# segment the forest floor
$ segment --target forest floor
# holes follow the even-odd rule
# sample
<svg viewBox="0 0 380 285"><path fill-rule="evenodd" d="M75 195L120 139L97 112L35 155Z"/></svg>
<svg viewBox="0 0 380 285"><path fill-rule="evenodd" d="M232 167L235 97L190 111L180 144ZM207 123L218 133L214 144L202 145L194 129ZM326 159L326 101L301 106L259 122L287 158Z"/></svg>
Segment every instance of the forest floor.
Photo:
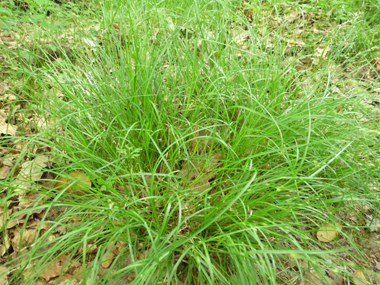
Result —
<svg viewBox="0 0 380 285"><path fill-rule="evenodd" d="M306 284L380 284L379 162L380 158L380 2L375 0L251 1L128 1L15 0L0 2L0 193L1 202L0 284Z"/></svg>

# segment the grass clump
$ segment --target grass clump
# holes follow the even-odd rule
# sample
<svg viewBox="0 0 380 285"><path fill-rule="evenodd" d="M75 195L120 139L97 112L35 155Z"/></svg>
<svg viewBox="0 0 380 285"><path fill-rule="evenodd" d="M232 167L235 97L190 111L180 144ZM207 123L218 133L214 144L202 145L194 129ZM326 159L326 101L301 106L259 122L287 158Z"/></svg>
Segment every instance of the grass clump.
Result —
<svg viewBox="0 0 380 285"><path fill-rule="evenodd" d="M38 87L33 95L33 109L44 123L34 125L34 134L23 137L29 147L36 145L48 149L51 159L41 183L34 183L28 191L40 195L38 203L23 212L31 219L36 208L44 210L40 218L51 226L42 229L43 221L26 254L21 252L22 246L14 249L20 261L11 268L24 268L24 284L33 284L56 261L62 259L63 268L54 280L58 282L70 277L94 284L143 284L282 284L298 278L303 281L310 279L310 268L314 268L318 278L327 282L323 269L329 268L342 275L351 273L344 270L345 261L337 252L345 251L355 261L360 259L361 251L348 233L350 224L343 225L334 246L319 241L315 235L320 227L337 223L337 213L361 203L372 209L376 194L369 188L376 175L374 147L378 145L372 119L360 105L361 99L355 93L337 94L334 88L343 84L340 79L331 81L328 60L323 58L308 71L296 67L296 57L283 64L288 46L281 39L287 32L279 27L276 36L248 22L247 18L229 2L207 2L119 3L102 3L100 27L76 32L73 37L75 60L70 59L57 34L51 32L52 43L60 53L59 58L43 57L38 68L26 68L24 72ZM20 193L20 186L8 178L8 200ZM364 118L368 120L365 129L358 121ZM36 159L39 155L35 153L29 159ZM21 232L26 232L26 221Z"/></svg>

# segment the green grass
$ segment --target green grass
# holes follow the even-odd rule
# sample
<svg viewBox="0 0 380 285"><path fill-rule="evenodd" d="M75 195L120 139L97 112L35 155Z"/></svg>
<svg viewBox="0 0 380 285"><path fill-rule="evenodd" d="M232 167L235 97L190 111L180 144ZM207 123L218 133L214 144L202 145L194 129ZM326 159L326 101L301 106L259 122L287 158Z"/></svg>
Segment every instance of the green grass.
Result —
<svg viewBox="0 0 380 285"><path fill-rule="evenodd" d="M287 46L280 38L288 34L286 24L264 30L248 22L237 2L207 1L125 2L103 2L95 17L91 15L83 23L99 22L103 32L91 31L99 40L93 48L79 41L64 47L59 31L50 30L36 35L52 38L49 48L60 54L60 60L49 56L47 47L35 40L34 45L41 53L32 52L39 64L20 64L22 91L27 91L30 80L38 84L38 90L29 92L25 109L17 110L21 115L30 109L55 123L45 130L37 126L28 127L32 133L21 138L28 143L30 161L39 155L31 152L35 145L51 149L52 162L49 166L50 180L67 177L71 185L76 182L67 174L80 169L92 180L92 187L82 186L87 195L79 196L65 192L70 184L61 189L43 187L35 182L29 191L41 194L38 206L22 210L29 215L35 207L47 210L42 220L49 220L51 209L60 209L57 215L28 248L20 265L8 265L15 270L13 279L23 278L22 271L31 270L23 284L34 284L43 270L60 255L68 254L68 260L80 262L86 270L80 276L94 284L108 284L113 279L116 283L127 273L134 276L133 284L222 284L281 284L299 276L303 281L310 268L315 268L323 279L325 267L340 274L350 274L345 268L346 262L338 253L346 250L355 264L365 255L350 234L356 227L344 223L340 237L350 240L351 247L341 247L339 238L331 244L320 243L313 235L323 224L334 223L336 212L348 210L359 202L377 212L377 194L368 188L378 177L376 165L379 145L376 130L377 119L360 103L368 92L364 89L342 89L344 96L335 93L334 88L345 84L346 80L336 76L331 68L333 61L344 64L346 59L361 53L367 62L374 52L370 46L379 40L374 21L361 18L354 22L355 28L323 41L339 46L346 35L351 41L332 52L311 71L295 69L295 61L314 52L314 39L283 67ZM106 245L122 241L125 246L105 276L96 279L109 250ZM235 43L231 22L249 30L252 35L243 48ZM16 188L10 177L0 182L9 187L3 201L17 199ZM277 14L288 5L277 1L277 6L263 6L255 12ZM100 247L94 254L76 254L79 247L88 245ZM119 265L129 254L133 260L126 268ZM57 235L56 229L64 224L67 234ZM119 22L119 35L113 27L112 22ZM322 1L316 6L329 10ZM7 148L15 147L9 137ZM84 32L78 29L74 35L83 36ZM358 121L364 117L369 120L364 124ZM27 51L21 47L14 55ZM366 41L362 29L367 29ZM146 251L145 258L137 258Z"/></svg>

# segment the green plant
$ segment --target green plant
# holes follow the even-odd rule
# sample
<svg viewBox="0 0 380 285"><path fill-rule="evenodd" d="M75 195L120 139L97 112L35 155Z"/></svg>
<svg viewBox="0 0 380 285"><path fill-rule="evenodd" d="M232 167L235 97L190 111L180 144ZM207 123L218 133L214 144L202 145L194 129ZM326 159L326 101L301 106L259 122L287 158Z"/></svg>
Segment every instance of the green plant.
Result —
<svg viewBox="0 0 380 285"><path fill-rule="evenodd" d="M310 73L277 62L287 46L281 41L273 40L274 50L267 49L268 33L259 37L255 30L225 2L190 1L176 2L103 2L101 18L101 32L82 35L83 43L75 51L75 61L70 60L56 35L51 31L54 47L59 53L60 60L40 55L41 63L38 69L27 67L23 72L40 87L34 94L35 109L42 118L55 122L46 129L21 139L51 150L52 163L48 171L51 177L45 181L67 183L62 186L47 188L35 182L30 189L40 195L40 203L21 212L32 218L31 209L45 209L41 224L49 220L50 227L40 231L27 253L19 252L25 258L13 269L24 269L26 284L33 284L47 267L63 256L68 268L77 262L83 270L76 271L75 276L93 284L106 284L113 280L121 284L126 276L132 277L134 284L184 283L189 284L275 284L297 276L306 281L308 269L312 266L323 279L322 268L328 267L344 273L343 261L312 235L321 225L332 223L338 208L343 209L356 201L369 203L376 196L366 185L374 178L376 169L363 161L363 157L369 158L372 151L368 146L373 136L359 129L358 114L363 113L356 93L336 96L333 90L340 82L331 85L327 67ZM252 33L245 50L228 30L231 19ZM115 259L106 273L100 277L101 265L111 256ZM52 209L64 209L51 221L48 216ZM14 195L18 185L10 184L7 199ZM117 255L110 255L117 244L123 244ZM327 252L335 258L329 262L321 255ZM67 233L58 236L57 229L64 226ZM351 248L360 255L359 247L352 241ZM85 173L87 181L79 174Z"/></svg>

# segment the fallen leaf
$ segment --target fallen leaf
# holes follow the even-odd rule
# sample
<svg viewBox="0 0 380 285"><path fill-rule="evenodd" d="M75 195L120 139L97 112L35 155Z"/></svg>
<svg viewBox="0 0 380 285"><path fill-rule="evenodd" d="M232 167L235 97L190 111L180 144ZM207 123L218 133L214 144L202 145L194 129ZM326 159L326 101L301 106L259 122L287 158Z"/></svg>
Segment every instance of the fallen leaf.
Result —
<svg viewBox="0 0 380 285"><path fill-rule="evenodd" d="M174 31L175 30L175 26L173 22L171 17L167 17L166 20L170 31Z"/></svg>
<svg viewBox="0 0 380 285"><path fill-rule="evenodd" d="M0 123L0 135L2 134L6 135L15 136L17 131L17 126L12 125L10 124L4 123Z"/></svg>
<svg viewBox="0 0 380 285"><path fill-rule="evenodd" d="M119 28L119 22L113 22L112 26L116 29Z"/></svg>
<svg viewBox="0 0 380 285"><path fill-rule="evenodd" d="M342 285L343 283L343 278L340 276L331 271L327 270L326 272L325 270L325 273L328 277L329 282L330 280L330 285Z"/></svg>
<svg viewBox="0 0 380 285"><path fill-rule="evenodd" d="M76 276L76 278L80 278L81 279L80 275L84 276L83 275L83 264L81 262L77 261L76 261L72 263L67 273L71 274L72 276Z"/></svg>
<svg viewBox="0 0 380 285"><path fill-rule="evenodd" d="M122 253L127 246L127 243L122 241L118 241L117 240L116 245L113 249L113 252L117 255Z"/></svg>
<svg viewBox="0 0 380 285"><path fill-rule="evenodd" d="M40 118L42 119L38 119L36 123L38 128L41 130L45 130L54 124L54 122L50 119Z"/></svg>
<svg viewBox="0 0 380 285"><path fill-rule="evenodd" d="M21 223L19 226L10 230L10 232L13 236L12 240L11 238L11 243L13 247L17 251L20 247L21 245L21 249L28 245L31 245L35 240L37 234L37 230L35 229L24 229L23 225Z"/></svg>
<svg viewBox="0 0 380 285"><path fill-rule="evenodd" d="M354 284L357 285L369 284L365 277L365 276L362 271L358 270L357 270L352 274L357 278L353 278Z"/></svg>
<svg viewBox="0 0 380 285"><path fill-rule="evenodd" d="M61 226L56 227L55 231L61 235L66 234L67 232L67 228L65 226L61 225Z"/></svg>
<svg viewBox="0 0 380 285"><path fill-rule="evenodd" d="M5 245L0 245L0 256L4 256L4 255L7 251L7 249Z"/></svg>
<svg viewBox="0 0 380 285"><path fill-rule="evenodd" d="M7 117L7 115L5 111L4 110L0 110L0 123L4 123Z"/></svg>
<svg viewBox="0 0 380 285"><path fill-rule="evenodd" d="M0 227L1 229L3 225L6 224L7 221L12 211L12 209L8 209L7 211L3 212L0 216Z"/></svg>
<svg viewBox="0 0 380 285"><path fill-rule="evenodd" d="M307 285L325 285L327 280L329 282L326 284L335 285L341 285L343 281L344 280L340 277L339 277L332 272L330 271L325 271L325 277L324 275L322 279L318 274L318 273L314 271L314 272L306 274L304 284Z"/></svg>
<svg viewBox="0 0 380 285"><path fill-rule="evenodd" d="M87 243L86 246L86 254L91 253L96 253L98 250L98 246L95 244L91 244ZM83 247L83 246L82 244L78 250L77 254L82 254L84 252Z"/></svg>
<svg viewBox="0 0 380 285"><path fill-rule="evenodd" d="M324 283L321 279L317 272L313 272L305 275L305 279L304 284L307 285L324 285Z"/></svg>
<svg viewBox="0 0 380 285"><path fill-rule="evenodd" d="M315 50L314 56L317 58L325 58L327 54L330 50L331 49L327 46L325 47L319 46L321 47L316 47Z"/></svg>
<svg viewBox="0 0 380 285"><path fill-rule="evenodd" d="M241 31L236 33L236 34L233 38L233 40L236 44L238 47L242 47L245 41L247 41L251 36L251 35L250 31L241 30Z"/></svg>
<svg viewBox="0 0 380 285"><path fill-rule="evenodd" d="M1 168L0 166L0 179L4 179L7 178L12 169L13 168L5 165L4 164Z"/></svg>
<svg viewBox="0 0 380 285"><path fill-rule="evenodd" d="M302 39L298 38L296 39L291 39L287 40L287 41L290 47L291 46L301 47L305 46L305 42Z"/></svg>
<svg viewBox="0 0 380 285"><path fill-rule="evenodd" d="M54 284L59 285L77 285L84 284L77 281L79 280L75 279L72 279L72 276L71 276L66 273L63 277L62 275L61 281L62 279L63 281L57 284L58 283L54 283ZM90 279L90 278L86 281L85 285L87 285ZM44 285L47 283L45 282L40 285Z"/></svg>
<svg viewBox="0 0 380 285"><path fill-rule="evenodd" d="M216 176L215 170L217 167L221 158L222 158L221 154L213 154L207 162L201 161L195 161L193 162L187 161L182 164L182 169L178 175L185 180L184 186L196 192L201 192L207 189L212 185L208 182Z"/></svg>
<svg viewBox="0 0 380 285"><path fill-rule="evenodd" d="M24 178L19 178L12 182L12 187L15 193L16 193L20 196L18 197L23 197L27 191L28 190L30 189L30 181L29 181Z"/></svg>
<svg viewBox="0 0 380 285"><path fill-rule="evenodd" d="M10 240L8 235L8 231L6 230L4 230L3 244L1 245L0 246L0 255L3 256L7 253L10 246Z"/></svg>
<svg viewBox="0 0 380 285"><path fill-rule="evenodd" d="M0 96L0 101L7 101L9 102L14 101L18 98L15 95L11 94L5 94L7 95Z"/></svg>
<svg viewBox="0 0 380 285"><path fill-rule="evenodd" d="M365 245L367 245L367 249L368 249L370 253L376 253L380 252L380 244L376 243L378 242L371 241L367 244Z"/></svg>
<svg viewBox="0 0 380 285"><path fill-rule="evenodd" d="M94 41L88 38L84 38L82 39L84 43L91 47L96 47L97 45Z"/></svg>
<svg viewBox="0 0 380 285"><path fill-rule="evenodd" d="M4 285L8 284L8 273L6 273L3 275L3 273L9 271L9 269L5 267L1 266L0 267L0 275L2 275L0 278L0 285Z"/></svg>
<svg viewBox="0 0 380 285"><path fill-rule="evenodd" d="M32 181L35 181L40 179L43 173L43 168L45 168L49 159L47 156L38 156L38 157L31 161L24 162L22 165L22 168L20 172L19 177Z"/></svg>
<svg viewBox="0 0 380 285"><path fill-rule="evenodd" d="M287 21L292 22L296 19L298 18L298 11L294 10L296 11L293 11L289 14L285 15L284 18Z"/></svg>
<svg viewBox="0 0 380 285"><path fill-rule="evenodd" d="M139 255L137 259L140 260L146 259L149 255L149 250L143 250Z"/></svg>
<svg viewBox="0 0 380 285"><path fill-rule="evenodd" d="M212 143L212 140L208 137L211 135L207 132L208 131L203 129L199 130L199 126L198 128L197 126L193 128L194 134L194 138L191 142L190 148L191 150L191 152L200 152L206 149L206 150L209 149Z"/></svg>
<svg viewBox="0 0 380 285"><path fill-rule="evenodd" d="M130 284L136 278L135 273L130 271L127 271L127 272L120 275L120 280L114 280L108 283L110 284L108 285ZM117 269L119 270L124 268L132 264L133 263L131 254L126 255L128 256L124 256L121 258L121 262Z"/></svg>
<svg viewBox="0 0 380 285"><path fill-rule="evenodd" d="M337 235L337 231L340 231L341 229L341 225L337 223L338 224L332 225L327 225L320 227L317 233L317 239L322 242L329 242L335 239Z"/></svg>
<svg viewBox="0 0 380 285"><path fill-rule="evenodd" d="M33 192L28 192L24 197L20 198L20 202L19 203L15 208L17 211L21 211L29 207L37 205L35 204L41 199L42 195L41 193ZM43 200L46 200L46 197L43 197ZM35 212L33 213L36 213L41 212L39 211Z"/></svg>
<svg viewBox="0 0 380 285"><path fill-rule="evenodd" d="M374 58L371 62L371 64L376 68L374 69L380 70L380 57L378 57Z"/></svg>
<svg viewBox="0 0 380 285"><path fill-rule="evenodd" d="M113 261L115 256L116 256L113 252L109 252L104 259L105 261L104 260L101 264L103 268L109 268Z"/></svg>
<svg viewBox="0 0 380 285"><path fill-rule="evenodd" d="M261 169L270 169L270 167L271 167L269 163L263 165L262 164Z"/></svg>
<svg viewBox="0 0 380 285"><path fill-rule="evenodd" d="M56 190L62 190L66 188L66 186L72 184L72 180L75 180L75 183L69 187L65 192L80 196L86 195L85 194L84 190L88 187L85 186L91 187L92 184L90 178L86 175L84 171L79 170L71 173L69 175L70 178L63 177L59 178L55 186Z"/></svg>
<svg viewBox="0 0 380 285"><path fill-rule="evenodd" d="M14 164L10 158L5 157L2 161L2 165L4 165L10 167L14 167Z"/></svg>
<svg viewBox="0 0 380 285"><path fill-rule="evenodd" d="M209 188L210 188L209 180L210 180L215 177L215 174L206 170L208 169L204 169L201 164L195 165L189 162L188 162L183 165L181 172L179 173L179 177L180 176L187 180L184 187L188 187L191 191L192 190L196 192L201 192Z"/></svg>
<svg viewBox="0 0 380 285"><path fill-rule="evenodd" d="M44 270L40 276L41 277L47 281L48 281L59 276L64 273L63 270L64 269L68 269L68 267L66 266L64 266L67 260L68 255L61 255L55 260Z"/></svg>
<svg viewBox="0 0 380 285"><path fill-rule="evenodd" d="M40 249L40 252L45 252L57 245L56 237L52 234L50 234L46 240L45 240L43 245Z"/></svg>

